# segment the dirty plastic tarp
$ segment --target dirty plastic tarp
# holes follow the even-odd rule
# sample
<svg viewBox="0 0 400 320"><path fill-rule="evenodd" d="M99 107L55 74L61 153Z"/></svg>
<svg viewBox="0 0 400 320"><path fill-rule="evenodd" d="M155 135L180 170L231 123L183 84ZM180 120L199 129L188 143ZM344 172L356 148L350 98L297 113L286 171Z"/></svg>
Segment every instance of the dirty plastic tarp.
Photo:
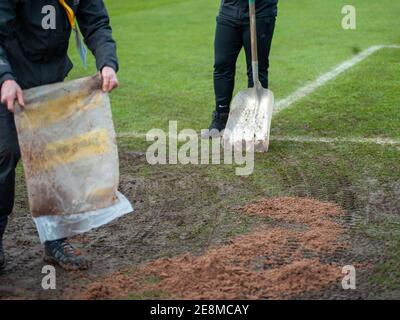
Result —
<svg viewBox="0 0 400 320"><path fill-rule="evenodd" d="M16 112L15 119L27 185L30 208L42 242L73 236L103 225L123 215L133 211L131 204L118 190L119 180L119 162L115 131L113 125L109 96L100 90L101 81L99 77L91 77L68 82L38 87L24 91L26 107Z"/></svg>

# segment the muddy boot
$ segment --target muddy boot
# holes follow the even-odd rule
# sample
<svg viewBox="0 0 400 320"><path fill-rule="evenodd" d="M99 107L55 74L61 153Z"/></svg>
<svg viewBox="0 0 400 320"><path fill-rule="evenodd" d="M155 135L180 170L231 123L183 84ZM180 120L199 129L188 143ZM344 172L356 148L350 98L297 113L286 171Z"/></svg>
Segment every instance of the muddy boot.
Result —
<svg viewBox="0 0 400 320"><path fill-rule="evenodd" d="M219 113L215 111L212 115L212 119L208 132L202 133L202 137L203 139L207 139L215 137L221 137L228 121L229 113Z"/></svg>
<svg viewBox="0 0 400 320"><path fill-rule="evenodd" d="M44 261L48 263L56 263L64 269L68 271L87 270L90 266L90 262L83 257L80 252L76 249L65 239L59 239L61 240L49 241L45 243L45 254Z"/></svg>

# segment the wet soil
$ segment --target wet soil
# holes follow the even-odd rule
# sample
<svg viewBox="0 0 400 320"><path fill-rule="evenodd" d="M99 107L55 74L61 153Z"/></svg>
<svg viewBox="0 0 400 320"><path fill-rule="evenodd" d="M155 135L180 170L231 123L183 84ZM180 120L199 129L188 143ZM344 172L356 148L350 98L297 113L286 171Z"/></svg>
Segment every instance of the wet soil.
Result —
<svg viewBox="0 0 400 320"><path fill-rule="evenodd" d="M43 277L42 269L45 264L42 259L43 250L38 238L34 223L29 212L27 195L23 176L18 174L15 207L6 232L4 242L8 262L5 270L0 273L0 299L58 299L64 297L69 290L83 286L102 276L118 271L122 268L135 266L164 257L171 257L189 252L200 254L211 245L217 245L229 239L233 233L239 232L251 223L229 213L233 210L226 203L237 191L228 184L212 182L206 172L194 171L190 168L178 168L171 166L149 167L144 154L126 151L121 153L121 180L120 189L131 201L136 211L103 227L72 239L75 246L93 261L93 267L87 272L67 272L57 267L57 290L43 290L41 285Z"/></svg>
<svg viewBox="0 0 400 320"><path fill-rule="evenodd" d="M132 202L136 211L108 225L73 239L74 244L95 263L88 272L66 272L57 267L57 290L42 290L42 248L39 242L34 224L29 213L23 177L18 177L16 205L4 240L8 261L7 267L0 275L0 299L58 299L62 298L103 299L127 297L132 298L203 298L312 299L364 299L387 296L385 288L372 285L368 281L373 265L386 259L381 243L367 239L353 230L356 217L352 212L357 201L353 193L345 197L346 203L313 199L313 195L297 192L300 197L266 197L247 203L243 199L253 199L259 195L257 190L249 190L244 179L237 179L234 185L223 179L212 179L207 170L190 167L159 166L149 167L143 153L123 151L121 155L121 190ZM341 287L342 267L349 264L357 266L357 290L345 290Z"/></svg>

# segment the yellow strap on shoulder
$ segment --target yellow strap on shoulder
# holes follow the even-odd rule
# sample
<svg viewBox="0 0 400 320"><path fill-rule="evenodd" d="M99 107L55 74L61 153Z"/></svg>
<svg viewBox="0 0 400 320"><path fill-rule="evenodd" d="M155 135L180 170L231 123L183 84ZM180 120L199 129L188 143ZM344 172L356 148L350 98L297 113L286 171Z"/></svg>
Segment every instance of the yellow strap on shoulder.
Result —
<svg viewBox="0 0 400 320"><path fill-rule="evenodd" d="M68 20L71 26L71 28L75 30L76 28L75 18L75 14L73 10L71 8L66 2L65 0L58 0L60 4L64 9L67 15Z"/></svg>
<svg viewBox="0 0 400 320"><path fill-rule="evenodd" d="M65 0L58 0L58 1L65 11L69 22L71 27L75 34L75 40L76 44L79 54L85 68L87 65L87 50L79 34L78 27L77 29L75 18L75 14L71 7L67 4Z"/></svg>

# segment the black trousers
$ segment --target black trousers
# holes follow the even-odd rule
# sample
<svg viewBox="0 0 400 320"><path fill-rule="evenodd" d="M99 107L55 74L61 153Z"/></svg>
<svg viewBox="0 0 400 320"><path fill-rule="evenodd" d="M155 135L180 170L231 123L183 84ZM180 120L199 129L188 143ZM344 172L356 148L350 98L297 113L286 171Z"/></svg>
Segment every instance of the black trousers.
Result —
<svg viewBox="0 0 400 320"><path fill-rule="evenodd" d="M217 112L229 112L229 107L232 97L235 83L236 61L243 46L246 54L248 82L248 87L253 87L251 55L250 25L248 20L244 21L236 21L220 17L217 17L217 23L215 39L214 87L216 100L216 108ZM275 25L275 17L269 17L261 18L257 17L258 59L259 57L259 76L261 84L264 88L268 88L268 79L269 57L270 51Z"/></svg>
<svg viewBox="0 0 400 320"><path fill-rule="evenodd" d="M1 237L5 229L7 222L7 217L11 214L14 205L15 187L15 169L20 157L20 153L17 134L13 114L9 112L5 106L0 104L0 237Z"/></svg>

